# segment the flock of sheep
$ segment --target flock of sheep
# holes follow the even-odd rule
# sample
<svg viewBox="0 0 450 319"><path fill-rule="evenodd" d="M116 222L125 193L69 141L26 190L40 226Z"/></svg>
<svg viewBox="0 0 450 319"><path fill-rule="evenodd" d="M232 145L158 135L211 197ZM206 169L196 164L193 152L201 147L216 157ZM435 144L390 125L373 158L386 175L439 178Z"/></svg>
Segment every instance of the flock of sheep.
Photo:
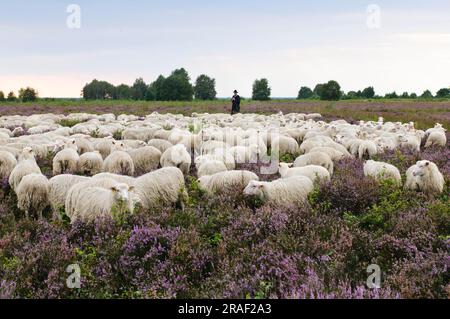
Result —
<svg viewBox="0 0 450 319"><path fill-rule="evenodd" d="M335 162L345 157L357 157L367 160L364 165L364 175L376 178L391 178L402 184L401 174L395 166L369 159L376 154L401 147L408 147L416 150L433 145L446 147L445 129L439 124L426 131L415 129L413 123L385 122L381 118L376 122L361 122L357 125L338 120L327 123L320 120L320 114L280 113L267 116L255 114L193 114L189 117L177 114L159 114L155 112L145 117L107 114L99 115L81 113L65 115L45 114L27 116L0 116L0 179L6 179L17 196L17 207L27 215L36 214L40 219L45 208L50 206L56 219L63 210L72 222L78 219L89 221L99 216L133 212L137 203L147 210L162 204L183 204L187 198L185 178L192 171L196 172L200 188L210 195L232 186L237 192L257 196L266 203L283 204L304 200L314 187L314 181L332 179ZM427 192L442 193L445 180L434 163L424 160L409 168L406 174L405 188ZM276 160L277 166L273 174L279 174L281 178L268 182L259 181L258 175L250 171L237 169L237 164L258 162L265 159ZM53 176L49 179L43 175L35 158L46 158L50 153L53 158ZM293 163L278 163L278 158L286 158L286 153L297 157ZM63 121L78 123L71 127L62 126Z"/></svg>

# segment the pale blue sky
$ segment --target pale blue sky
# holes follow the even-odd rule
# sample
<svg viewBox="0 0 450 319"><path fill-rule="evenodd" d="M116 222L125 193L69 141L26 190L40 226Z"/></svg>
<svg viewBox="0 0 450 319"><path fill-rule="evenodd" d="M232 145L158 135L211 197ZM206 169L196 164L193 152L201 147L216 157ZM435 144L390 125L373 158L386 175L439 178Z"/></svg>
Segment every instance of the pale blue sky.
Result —
<svg viewBox="0 0 450 319"><path fill-rule="evenodd" d="M244 96L249 96L254 78L267 77L272 88L273 96L295 96L301 85L313 86L317 83L333 79L339 81L344 90L356 90L372 84L378 93L412 91L420 93L427 88L434 90L450 86L450 0L402 1L321 0L317 1L283 0L267 2L252 0L206 1L202 0L134 1L76 1L45 0L35 1L1 1L0 37L2 41L0 53L0 90L7 91L29 85L37 88L41 96L78 97L83 85L94 78L106 80L116 84L124 83L131 84L137 76L149 83L160 74L166 74L178 67L185 67L190 73L193 80L200 74L205 73L216 79L218 96L229 96L236 87ZM81 29L70 29L66 26L67 6L74 3L81 7ZM381 10L380 29L371 29L366 25L368 4L377 4Z"/></svg>

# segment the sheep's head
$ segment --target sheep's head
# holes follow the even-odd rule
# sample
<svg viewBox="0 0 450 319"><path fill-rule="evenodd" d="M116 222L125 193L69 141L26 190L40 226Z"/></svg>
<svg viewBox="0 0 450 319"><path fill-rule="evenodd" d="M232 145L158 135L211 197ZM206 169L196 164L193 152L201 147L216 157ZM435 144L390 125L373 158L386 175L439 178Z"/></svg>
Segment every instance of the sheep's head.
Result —
<svg viewBox="0 0 450 319"><path fill-rule="evenodd" d="M129 202L131 197L130 196L130 192L134 191L134 186L129 186L126 184L120 183L111 187L111 191L114 193L114 197L117 201L122 202Z"/></svg>
<svg viewBox="0 0 450 319"><path fill-rule="evenodd" d="M244 192L243 190L244 195L251 196L256 196L259 198L263 198L264 196L263 190L264 184L263 182L255 181L250 181L248 185L245 187Z"/></svg>
<svg viewBox="0 0 450 319"><path fill-rule="evenodd" d="M114 151L124 150L125 149L125 145L124 142L114 140L110 143L112 143L112 147L111 150Z"/></svg>
<svg viewBox="0 0 450 319"><path fill-rule="evenodd" d="M78 151L78 147L76 143L76 140L72 139L70 140L65 144L65 148L70 149L74 149L72 150Z"/></svg>
<svg viewBox="0 0 450 319"><path fill-rule="evenodd" d="M293 166L293 163L281 163L281 161L278 165L278 169L281 176L284 176L288 169Z"/></svg>
<svg viewBox="0 0 450 319"><path fill-rule="evenodd" d="M32 148L30 147L24 147L20 156L21 161L22 160L33 159L35 158L35 154Z"/></svg>

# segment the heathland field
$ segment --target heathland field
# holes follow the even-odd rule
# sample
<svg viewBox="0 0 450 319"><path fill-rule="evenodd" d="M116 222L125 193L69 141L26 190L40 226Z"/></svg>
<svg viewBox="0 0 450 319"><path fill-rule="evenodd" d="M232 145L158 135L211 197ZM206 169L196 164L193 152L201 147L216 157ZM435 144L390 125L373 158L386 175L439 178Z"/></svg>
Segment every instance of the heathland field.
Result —
<svg viewBox="0 0 450 319"><path fill-rule="evenodd" d="M318 112L322 114L326 120L341 118L351 121L364 120L376 120L380 115L389 121L414 122L418 128L432 127L436 122L443 124L445 128L450 128L450 100L446 99L435 101L403 99L396 100L378 99L376 100L353 100L332 102L311 100L274 100L265 102L246 100L242 101L241 111L245 113L255 113L268 114L280 111L286 114L291 112L302 113ZM161 113L179 113L188 115L194 112L200 113L205 112L212 113L223 112L227 113L231 110L229 100L178 102L116 101L117 100L103 101L66 100L45 101L41 100L37 102L24 103L0 103L0 115L28 115L42 113L48 113L65 114L77 112L89 112L99 114L104 113L146 115L155 111Z"/></svg>

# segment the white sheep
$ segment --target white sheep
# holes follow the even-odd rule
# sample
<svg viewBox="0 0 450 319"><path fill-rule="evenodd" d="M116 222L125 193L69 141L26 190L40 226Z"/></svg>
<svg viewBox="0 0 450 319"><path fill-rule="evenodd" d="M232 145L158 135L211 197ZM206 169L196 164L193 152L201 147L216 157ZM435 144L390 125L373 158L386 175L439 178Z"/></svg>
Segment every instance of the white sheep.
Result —
<svg viewBox="0 0 450 319"><path fill-rule="evenodd" d="M66 209L67 211L71 211L71 223L73 223L77 220L81 220L84 222L93 222L97 217L108 216L114 217L114 214L133 213L134 207L132 197L130 194L134 189L125 184L116 184L108 189L101 187L86 187L80 190L76 197L72 198L72 202Z"/></svg>
<svg viewBox="0 0 450 319"><path fill-rule="evenodd" d="M133 176L135 172L134 162L129 154L124 151L114 151L106 157L103 163L103 171L116 174Z"/></svg>
<svg viewBox="0 0 450 319"><path fill-rule="evenodd" d="M364 164L364 168L363 168L365 176L370 176L377 179L381 180L386 179L392 179L401 184L401 176L399 170L393 165L383 162L376 161L372 160L367 160Z"/></svg>
<svg viewBox="0 0 450 319"><path fill-rule="evenodd" d="M305 154L298 157L296 159L293 166L296 167L301 167L309 165L318 165L323 167L327 169L331 176L333 173L334 169L334 165L332 160L328 154L321 152L311 152L306 154Z"/></svg>
<svg viewBox="0 0 450 319"><path fill-rule="evenodd" d="M147 144L149 145L147 146L152 146L160 150L161 153L163 153L169 148L174 145L168 141L164 139L151 139Z"/></svg>
<svg viewBox="0 0 450 319"><path fill-rule="evenodd" d="M50 178L49 183L49 201L53 211L54 217L58 217L59 211L64 208L67 195L68 192L71 187L78 183L89 181L90 179L89 177L74 175L66 174L62 174Z"/></svg>
<svg viewBox="0 0 450 319"><path fill-rule="evenodd" d="M87 175L94 175L99 173L102 171L103 163L103 159L99 151L96 151L92 152L88 152L81 154L78 163L78 167L77 171L82 174Z"/></svg>
<svg viewBox="0 0 450 319"><path fill-rule="evenodd" d="M39 167L36 163L34 156L34 152L31 148L27 147L23 149L23 150L19 157L19 161L12 171L9 177L9 184L13 190L16 190L24 176L34 173L38 174L42 173Z"/></svg>
<svg viewBox="0 0 450 319"><path fill-rule="evenodd" d="M28 218L30 213L35 213L39 219L42 219L42 213L45 208L49 205L49 201L48 197L49 193L49 182L47 178L43 175L39 173L32 173L23 177L16 190L17 198L17 207L25 213L26 218Z"/></svg>
<svg viewBox="0 0 450 319"><path fill-rule="evenodd" d="M227 171L227 167L226 166L222 161L216 160L207 160L209 161L204 161L199 167L197 172L197 176L200 177L207 175L212 175L220 172Z"/></svg>
<svg viewBox="0 0 450 319"><path fill-rule="evenodd" d="M160 204L167 205L167 204L182 203L187 200L188 196L185 186L184 176L180 169L173 167L165 167L141 176L136 179L135 188L136 195L139 199L141 204L144 209L148 210L155 207Z"/></svg>
<svg viewBox="0 0 450 319"><path fill-rule="evenodd" d="M286 178L299 175L305 176L311 179L312 182L319 180L329 181L331 178L330 174L327 169L322 166L314 165L309 165L301 167L290 167L294 164L283 163L279 163L279 171L281 178Z"/></svg>
<svg viewBox="0 0 450 319"><path fill-rule="evenodd" d="M435 163L427 160L418 161L418 162L407 170L406 175L405 189L415 190L419 190L426 193L442 193L445 183L444 178L442 174L439 170Z"/></svg>
<svg viewBox="0 0 450 319"><path fill-rule="evenodd" d="M17 161L15 157L12 153L5 151L0 151L0 181L4 179L9 177L12 171L17 164Z"/></svg>
<svg viewBox="0 0 450 319"><path fill-rule="evenodd" d="M324 147L315 147L308 151L311 152L322 152L328 154L332 160L333 161L338 161L348 156L342 152L335 149L335 148L323 146Z"/></svg>
<svg viewBox="0 0 450 319"><path fill-rule="evenodd" d="M118 183L122 183L126 184L130 186L134 186L136 182L136 178L130 176L117 174L109 173L100 173L93 176L92 175L92 179L105 179L105 178L114 180L115 181Z"/></svg>
<svg viewBox="0 0 450 319"><path fill-rule="evenodd" d="M113 140L111 139L104 138L97 141L94 144L94 149L98 151L99 151L102 156L103 160L104 159L110 154L112 150Z"/></svg>
<svg viewBox="0 0 450 319"><path fill-rule="evenodd" d="M211 195L218 191L222 191L226 189L231 189L238 191L242 191L249 182L255 180L255 181L259 180L258 176L254 173L246 170L233 170L229 171L225 171L221 172L211 175L207 175L203 176L198 179L200 189Z"/></svg>
<svg viewBox="0 0 450 319"><path fill-rule="evenodd" d="M296 203L307 200L307 195L314 189L313 182L308 177L299 175L283 179L280 179L270 182L250 181L243 191L246 196L255 196L264 202L276 205L296 204Z"/></svg>
<svg viewBox="0 0 450 319"><path fill-rule="evenodd" d="M358 151L359 160L360 159L362 159L367 156L368 157L370 158L376 155L378 152L377 144L373 141L369 140L365 140L359 144Z"/></svg>
<svg viewBox="0 0 450 319"><path fill-rule="evenodd" d="M279 156L282 156L286 154L297 155L299 152L299 146L296 140L290 136L286 136L277 134L276 136L272 137L271 142L271 147L272 153L278 151Z"/></svg>
<svg viewBox="0 0 450 319"><path fill-rule="evenodd" d="M429 134L425 144L426 149L427 148L434 145L442 147L445 147L447 140L446 135L444 131L440 131L436 130L434 131L433 131Z"/></svg>
<svg viewBox="0 0 450 319"><path fill-rule="evenodd" d="M186 174L189 172L192 160L191 156L187 150L185 145L181 144L178 144L171 147L164 152L161 157L160 162L162 167L176 167L180 169L184 173L182 174Z"/></svg>
<svg viewBox="0 0 450 319"><path fill-rule="evenodd" d="M95 150L94 145L93 143L86 138L78 138L74 140L77 146L77 150L80 155L81 155L88 152L92 152Z"/></svg>
<svg viewBox="0 0 450 319"><path fill-rule="evenodd" d="M71 140L66 144L65 148L57 153L53 159L53 175L56 175L66 173L75 173L78 167L79 155L77 152L76 140Z"/></svg>
<svg viewBox="0 0 450 319"><path fill-rule="evenodd" d="M135 169L136 174L144 174L154 170L158 168L160 161L161 156L161 152L156 148L152 146L147 146L136 149L132 149L127 151L127 152L131 157L133 161Z"/></svg>

